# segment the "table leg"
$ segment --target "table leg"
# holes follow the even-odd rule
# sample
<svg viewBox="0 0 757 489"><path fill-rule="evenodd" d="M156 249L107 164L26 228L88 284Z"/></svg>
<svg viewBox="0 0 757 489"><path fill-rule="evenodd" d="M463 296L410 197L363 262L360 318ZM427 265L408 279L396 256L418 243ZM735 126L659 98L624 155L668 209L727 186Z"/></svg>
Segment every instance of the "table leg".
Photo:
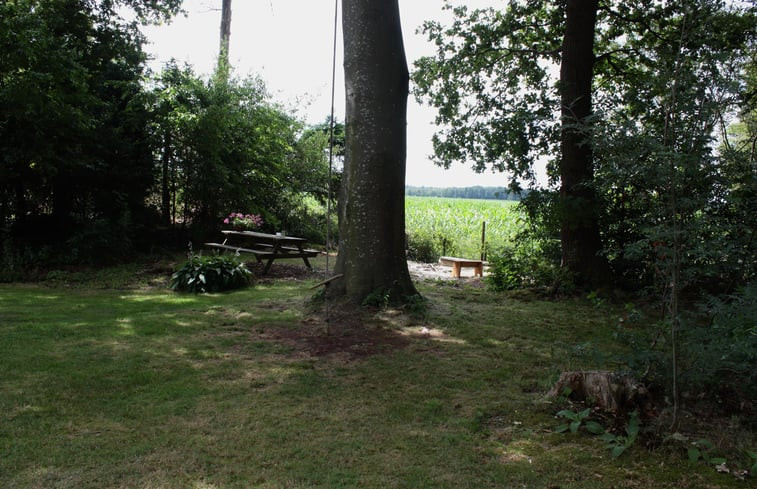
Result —
<svg viewBox="0 0 757 489"><path fill-rule="evenodd" d="M271 250L272 255L271 256L268 260L265 266L263 271L263 275L266 275L270 269L275 259L275 256L279 253L281 245L280 242L277 241Z"/></svg>
<svg viewBox="0 0 757 489"><path fill-rule="evenodd" d="M460 278L461 272L461 264L456 262L452 264L452 274L453 278Z"/></svg>
<svg viewBox="0 0 757 489"><path fill-rule="evenodd" d="M305 252L302 245L299 245L298 248L305 264L308 269L312 269L312 267L310 263L309 262L308 258L305 254Z"/></svg>

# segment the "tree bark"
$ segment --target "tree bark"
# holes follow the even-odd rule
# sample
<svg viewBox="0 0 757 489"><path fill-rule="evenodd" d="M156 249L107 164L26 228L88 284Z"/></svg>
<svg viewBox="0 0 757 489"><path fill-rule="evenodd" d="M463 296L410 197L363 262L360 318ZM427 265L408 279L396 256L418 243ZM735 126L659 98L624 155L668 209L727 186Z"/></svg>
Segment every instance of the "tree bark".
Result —
<svg viewBox="0 0 757 489"><path fill-rule="evenodd" d="M219 48L218 71L226 80L228 77L230 65L229 59L229 55L231 28L231 18L232 14L231 7L231 0L222 0L222 11L220 29L220 41Z"/></svg>
<svg viewBox="0 0 757 489"><path fill-rule="evenodd" d="M169 183L170 181L170 167L172 147L172 140L170 132L166 132L164 139L164 145L162 159L162 171L161 194L162 198L161 205L161 216L163 224L170 227L171 221L171 207Z"/></svg>
<svg viewBox="0 0 757 489"><path fill-rule="evenodd" d="M590 285L604 285L610 278L609 267L605 258L600 255L602 248L598 220L598 203L594 188L593 156L591 139L592 85L594 62L594 35L598 5L598 0L568 0L566 6L566 19L560 76L562 125L561 136L561 163L560 167L561 185L560 193L562 265L577 275L578 282Z"/></svg>
<svg viewBox="0 0 757 489"><path fill-rule="evenodd" d="M344 61L346 100L346 148L339 214L340 243L335 272L345 275L330 289L335 293L359 302L378 290L395 300L417 294L408 272L405 251L405 226L404 195L406 156L406 113L409 78L403 43L397 0L344 0L343 5Z"/></svg>

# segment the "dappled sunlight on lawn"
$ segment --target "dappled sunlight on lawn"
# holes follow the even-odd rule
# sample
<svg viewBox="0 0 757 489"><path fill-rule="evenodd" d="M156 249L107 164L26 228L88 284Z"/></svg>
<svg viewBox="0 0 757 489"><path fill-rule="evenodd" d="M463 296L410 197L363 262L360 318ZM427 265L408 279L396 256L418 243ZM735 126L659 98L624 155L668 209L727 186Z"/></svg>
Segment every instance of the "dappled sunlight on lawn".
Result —
<svg viewBox="0 0 757 489"><path fill-rule="evenodd" d="M60 300L62 296L56 295L49 295L45 294L47 295L37 295L33 296L34 301L40 300L38 301L43 301Z"/></svg>
<svg viewBox="0 0 757 489"><path fill-rule="evenodd" d="M138 292L127 295L123 295L119 297L121 300L135 302L157 302L180 305L198 302L198 296L194 295L169 293L163 292L159 293L151 292Z"/></svg>
<svg viewBox="0 0 757 489"><path fill-rule="evenodd" d="M449 336L446 333L439 329L426 327L427 326L412 326L408 327L405 327L400 330L400 335L418 338L426 338L433 341L444 343L449 343L461 345L468 345L467 341L462 339Z"/></svg>
<svg viewBox="0 0 757 489"><path fill-rule="evenodd" d="M132 319L127 318L116 319L116 323L118 326L118 334L125 336L132 336L136 334L136 331L132 323Z"/></svg>

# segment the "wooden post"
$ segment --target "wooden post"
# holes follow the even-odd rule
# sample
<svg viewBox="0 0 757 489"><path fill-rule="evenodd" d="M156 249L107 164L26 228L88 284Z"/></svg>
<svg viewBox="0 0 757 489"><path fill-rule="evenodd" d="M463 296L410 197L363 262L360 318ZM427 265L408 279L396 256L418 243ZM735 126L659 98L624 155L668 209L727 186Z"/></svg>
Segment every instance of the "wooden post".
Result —
<svg viewBox="0 0 757 489"><path fill-rule="evenodd" d="M486 223L484 220L482 223L481 245L481 255L480 259L483 261L486 260L486 245L485 241L486 237Z"/></svg>

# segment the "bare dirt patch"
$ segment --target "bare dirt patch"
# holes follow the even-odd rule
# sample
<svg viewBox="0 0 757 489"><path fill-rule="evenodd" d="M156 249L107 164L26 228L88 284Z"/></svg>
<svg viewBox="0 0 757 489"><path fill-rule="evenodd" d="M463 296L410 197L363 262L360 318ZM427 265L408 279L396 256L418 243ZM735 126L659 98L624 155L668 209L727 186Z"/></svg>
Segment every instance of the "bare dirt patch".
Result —
<svg viewBox="0 0 757 489"><path fill-rule="evenodd" d="M383 310L361 307L340 301L330 303L326 315L326 305L314 306L307 316L295 327L278 326L266 328L265 338L277 342L314 357L339 356L348 361L405 348L418 339L434 339L443 333L421 326L413 326L410 318L404 311L391 309ZM461 286L483 286L482 278L473 276L473 269L464 269L462 278L452 277L450 268L439 265L408 261L408 268L414 280L442 281ZM258 283L263 283L284 280L306 280L323 277L325 271L316 269L309 270L300 264L286 264L275 262L266 275L262 275L263 264L252 263L248 264L257 278Z"/></svg>
<svg viewBox="0 0 757 489"><path fill-rule="evenodd" d="M301 264L293 264L274 262L267 274L263 275L264 263L248 262L246 264L247 268L251 270L257 281L262 283L271 282L275 280L290 280L295 281L316 278L322 275L322 271L315 269L309 269Z"/></svg>
<svg viewBox="0 0 757 489"><path fill-rule="evenodd" d="M359 312L348 315L342 310L332 310L328 322L324 314L313 314L300 322L297 328L285 327L278 327L268 330L270 339L316 357L335 355L345 357L348 361L405 348L410 344L411 338Z"/></svg>

